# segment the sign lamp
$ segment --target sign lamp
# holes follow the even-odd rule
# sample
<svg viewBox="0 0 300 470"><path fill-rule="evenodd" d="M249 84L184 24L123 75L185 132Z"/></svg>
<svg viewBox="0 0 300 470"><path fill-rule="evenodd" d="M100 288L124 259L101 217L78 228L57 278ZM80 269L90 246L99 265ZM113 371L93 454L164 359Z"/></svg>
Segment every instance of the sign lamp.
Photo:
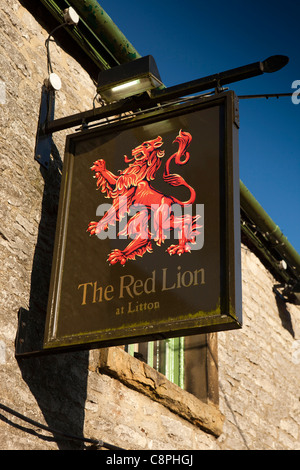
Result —
<svg viewBox="0 0 300 470"><path fill-rule="evenodd" d="M139 94L152 89L157 88L163 85L154 59L151 54L128 63L117 66L99 73L97 91L105 101L109 103L120 100L127 97Z"/></svg>

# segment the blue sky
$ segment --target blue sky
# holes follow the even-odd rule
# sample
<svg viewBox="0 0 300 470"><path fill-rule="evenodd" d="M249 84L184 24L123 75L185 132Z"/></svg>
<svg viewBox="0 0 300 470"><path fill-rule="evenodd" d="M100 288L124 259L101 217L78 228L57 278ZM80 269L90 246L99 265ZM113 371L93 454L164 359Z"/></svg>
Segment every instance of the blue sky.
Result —
<svg viewBox="0 0 300 470"><path fill-rule="evenodd" d="M292 93L292 82L300 79L300 2L296 0L279 0L272 2L265 0L246 2L235 0L204 2L200 0L154 0L150 2L134 0L100 0L99 3L142 56L150 54L155 58L163 82L167 87L265 59L271 55L282 54L290 58L289 64L278 72L264 75L228 85L238 95L249 94ZM293 104L290 97L240 100L240 130L239 134L240 178L299 253L300 250L300 93L298 105Z"/></svg>

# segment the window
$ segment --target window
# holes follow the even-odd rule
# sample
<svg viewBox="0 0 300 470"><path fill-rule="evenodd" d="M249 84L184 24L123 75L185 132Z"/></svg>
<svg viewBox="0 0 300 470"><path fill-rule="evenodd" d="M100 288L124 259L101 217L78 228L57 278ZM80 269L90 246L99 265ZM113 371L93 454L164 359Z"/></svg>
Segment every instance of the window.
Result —
<svg viewBox="0 0 300 470"><path fill-rule="evenodd" d="M130 388L142 393L167 408L176 415L180 416L209 434L219 437L223 430L224 416L220 411L218 405L217 339L216 333L208 334L155 342L128 345L124 351L124 346L103 348L94 352L91 356L91 366L102 374L106 374L118 380ZM181 382L182 390L170 380ZM164 371L168 376L163 375Z"/></svg>
<svg viewBox="0 0 300 470"><path fill-rule="evenodd" d="M146 343L132 344L125 347L125 350L131 355L145 362L158 371L166 376L168 380L176 384L204 402L218 404L219 399L218 388L217 333L210 333L208 334L197 335L185 337L174 338Z"/></svg>

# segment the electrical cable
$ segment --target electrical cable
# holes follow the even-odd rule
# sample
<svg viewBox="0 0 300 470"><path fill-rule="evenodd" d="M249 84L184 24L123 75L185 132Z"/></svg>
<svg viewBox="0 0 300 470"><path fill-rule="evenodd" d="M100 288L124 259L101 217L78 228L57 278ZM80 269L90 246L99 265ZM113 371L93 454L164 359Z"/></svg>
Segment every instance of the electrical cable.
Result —
<svg viewBox="0 0 300 470"><path fill-rule="evenodd" d="M45 44L47 51L47 59L48 73L53 73L53 69L51 60L50 51L50 44L51 38L55 32L59 29L69 25L66 23L62 23L52 30L49 35L45 42ZM55 41L54 39L53 37L53 41Z"/></svg>
<svg viewBox="0 0 300 470"><path fill-rule="evenodd" d="M0 408L5 411L26 422L37 427L53 434L59 436L75 441L84 442L91 444L95 449L105 448L111 450L126 450L121 448L100 440L95 439L76 436L53 429L27 417L7 406L1 403L0 404Z"/></svg>

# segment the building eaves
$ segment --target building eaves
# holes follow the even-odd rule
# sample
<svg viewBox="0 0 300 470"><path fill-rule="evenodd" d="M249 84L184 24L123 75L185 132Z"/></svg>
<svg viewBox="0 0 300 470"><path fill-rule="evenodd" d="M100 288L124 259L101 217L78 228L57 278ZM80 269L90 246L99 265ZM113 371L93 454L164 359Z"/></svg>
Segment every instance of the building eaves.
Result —
<svg viewBox="0 0 300 470"><path fill-rule="evenodd" d="M47 9L59 24L64 24L63 11L70 6L74 8L80 17L80 22L76 25L66 27L65 30L82 50L85 55L97 66L99 70L104 70L120 64L141 57L138 53L115 24L100 6L96 0L41 0L41 2Z"/></svg>
<svg viewBox="0 0 300 470"><path fill-rule="evenodd" d="M273 275L287 292L300 293L300 256L279 228L247 188L241 180L240 182L241 229L242 233L242 238L253 247L259 256L270 269ZM293 295L288 297L292 299Z"/></svg>

